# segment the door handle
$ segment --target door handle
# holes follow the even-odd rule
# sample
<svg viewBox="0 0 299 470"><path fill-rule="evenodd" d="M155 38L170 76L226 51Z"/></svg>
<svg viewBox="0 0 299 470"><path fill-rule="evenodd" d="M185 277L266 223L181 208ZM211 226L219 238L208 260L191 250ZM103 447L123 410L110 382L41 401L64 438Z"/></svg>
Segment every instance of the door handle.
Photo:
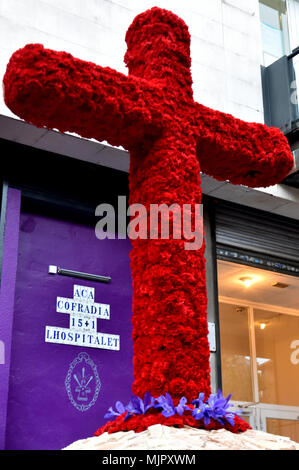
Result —
<svg viewBox="0 0 299 470"><path fill-rule="evenodd" d="M56 274L64 276L79 278L83 279L92 280L97 282L110 283L112 277L99 275L72 270L61 268L50 264L49 268L48 273L53 275Z"/></svg>

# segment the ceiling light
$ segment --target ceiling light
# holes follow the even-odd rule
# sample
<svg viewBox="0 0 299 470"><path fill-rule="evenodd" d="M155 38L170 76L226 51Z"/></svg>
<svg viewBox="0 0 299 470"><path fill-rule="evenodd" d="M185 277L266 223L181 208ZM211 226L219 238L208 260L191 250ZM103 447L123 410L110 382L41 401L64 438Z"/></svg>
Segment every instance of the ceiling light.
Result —
<svg viewBox="0 0 299 470"><path fill-rule="evenodd" d="M258 325L261 330L263 330L270 325L270 321L266 320L258 322Z"/></svg>
<svg viewBox="0 0 299 470"><path fill-rule="evenodd" d="M251 285L254 281L252 277L246 276L247 277L242 277L238 279L243 283L245 287L250 287Z"/></svg>

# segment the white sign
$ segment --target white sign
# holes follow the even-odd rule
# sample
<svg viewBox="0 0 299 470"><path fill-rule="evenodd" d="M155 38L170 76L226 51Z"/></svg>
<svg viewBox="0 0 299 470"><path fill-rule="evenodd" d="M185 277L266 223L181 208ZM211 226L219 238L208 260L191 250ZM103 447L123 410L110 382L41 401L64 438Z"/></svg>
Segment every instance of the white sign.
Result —
<svg viewBox="0 0 299 470"><path fill-rule="evenodd" d="M95 303L88 301L77 300L68 298L61 297L57 297L56 307L57 309L56 311L61 313L74 314L91 315L97 318L110 319L110 306L105 304Z"/></svg>
<svg viewBox="0 0 299 470"><path fill-rule="evenodd" d="M50 326L46 326L45 331L45 342L56 343L68 345L74 345L78 346L112 350L120 350L120 339L119 335L110 334L97 332L97 318L110 320L110 305L95 302L95 289L90 287L74 285L73 294L73 298L57 297L56 302L56 312L69 315L69 329L65 328Z"/></svg>
<svg viewBox="0 0 299 470"><path fill-rule="evenodd" d="M208 322L208 339L210 348L210 352L216 352L216 342L215 327L215 323Z"/></svg>

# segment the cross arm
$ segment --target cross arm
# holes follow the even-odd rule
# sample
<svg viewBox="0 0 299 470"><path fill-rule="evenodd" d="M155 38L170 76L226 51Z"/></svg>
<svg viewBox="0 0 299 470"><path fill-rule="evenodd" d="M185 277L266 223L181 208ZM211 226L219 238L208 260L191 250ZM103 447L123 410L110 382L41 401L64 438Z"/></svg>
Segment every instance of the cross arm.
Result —
<svg viewBox="0 0 299 470"><path fill-rule="evenodd" d="M195 121L195 132L197 140L197 154L202 172L220 181L228 180L233 184L240 184L252 187L265 187L279 183L290 173L294 164L294 160L287 139L278 128L269 127L258 123L248 123L232 116L209 108L196 103Z"/></svg>
<svg viewBox="0 0 299 470"><path fill-rule="evenodd" d="M150 85L147 81L124 75L108 67L103 68L92 63L74 58L71 54L49 50L38 44L30 44L15 52L9 61L3 82L4 88L4 98L7 105L16 115L38 127L45 127L51 129L57 129L61 132L73 132L87 138L93 138L99 141L107 141L112 145L121 146L128 149L146 137L155 134L159 127L159 120L151 110L146 97L151 95Z"/></svg>

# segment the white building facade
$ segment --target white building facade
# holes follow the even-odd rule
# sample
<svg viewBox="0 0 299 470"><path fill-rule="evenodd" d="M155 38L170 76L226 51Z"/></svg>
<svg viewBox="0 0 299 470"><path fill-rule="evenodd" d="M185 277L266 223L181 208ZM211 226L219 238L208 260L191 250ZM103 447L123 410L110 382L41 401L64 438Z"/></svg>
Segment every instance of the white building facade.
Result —
<svg viewBox="0 0 299 470"><path fill-rule="evenodd" d="M203 191L206 203L206 224L209 303L209 322L216 327L216 351L211 352L211 371L213 388L222 387L224 392L234 391L235 405L245 406L247 418L255 428L289 436L299 442L299 259L296 254L299 243L299 186L297 176L297 143L292 141L295 163L290 185L284 183L268 188L251 189L217 181L202 174ZM265 122L265 92L262 80L262 68L270 66L282 57L289 56L299 45L299 0L293 0L158 0L154 2L146 0L0 0L0 77L4 75L6 66L13 52L29 43L41 43L47 48L66 51L78 58L113 68L127 75L123 59L126 50L125 33L136 15L154 6L168 9L180 16L188 25L191 36L191 52L194 99L207 106L233 115L248 122ZM100 179L117 171L120 180L125 186L129 165L129 155L124 149L111 147L108 143L84 139L72 134L60 134L54 130L40 129L23 122L10 112L0 97L0 138L7 153L12 148L23 153L25 147L34 150L36 155L51 154L64 157L63 171L69 171L69 179L75 165L91 166ZM46 194L38 199L59 199L59 191L51 198L49 188L36 189L39 183L11 178L8 169L3 178L2 209L9 186L24 192L26 201L32 197L33 192ZM298 68L298 55L293 55L294 74ZM1 434L9 433L9 413L7 420ZM296 83L292 83L292 92L296 99ZM59 178L67 175L61 173L57 162ZM8 371L4 379L10 380Z"/></svg>
<svg viewBox="0 0 299 470"><path fill-rule="evenodd" d="M294 0L268 2L232 0L186 1L156 1L155 6L170 9L184 19L191 33L191 51L194 98L205 105L231 114L241 119L252 122L264 122L262 87L260 67L283 54L287 54L298 45L298 1ZM68 52L79 58L114 68L123 73L127 73L123 60L126 49L125 34L134 17L139 13L153 6L149 1L116 0L62 1L47 0L9 1L3 0L0 5L0 72L4 75L7 62L14 51L29 43L42 43L45 47ZM233 188L225 183L216 183L209 178L203 177L204 193L268 210L280 214L283 206L283 214L297 218L297 198L292 189L282 190L278 187L259 191L256 199L256 189L248 198L248 193L239 188ZM77 154L71 147L64 151L71 156L109 165L127 171L129 163L128 155L120 154L116 163L116 151L112 159L97 155L98 148L93 147ZM26 136L15 138L41 149L56 150L55 136L36 132L31 136L29 130L24 131ZM15 139L11 126L8 122L2 126L1 137ZM0 99L0 116L16 118ZM271 18L272 22L269 26L263 24Z"/></svg>

